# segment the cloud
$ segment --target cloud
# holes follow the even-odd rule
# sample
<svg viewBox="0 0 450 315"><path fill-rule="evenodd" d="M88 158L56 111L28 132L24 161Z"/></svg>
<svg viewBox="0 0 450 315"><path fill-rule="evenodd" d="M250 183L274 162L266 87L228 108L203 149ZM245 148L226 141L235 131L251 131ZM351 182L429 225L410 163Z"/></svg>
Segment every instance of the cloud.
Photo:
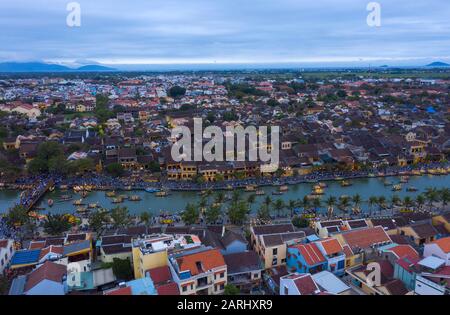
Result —
<svg viewBox="0 0 450 315"><path fill-rule="evenodd" d="M312 62L368 60L414 60L420 58L447 58L450 54L450 4L448 0L380 1L382 11L381 28L371 28L366 24L368 0L319 0L315 1L293 0L117 0L79 0L81 7L81 28L69 28L66 24L66 4L71 1L53 0L16 0L0 2L0 24L1 60L44 60L62 62L88 60L110 64L143 63L240 62Z"/></svg>

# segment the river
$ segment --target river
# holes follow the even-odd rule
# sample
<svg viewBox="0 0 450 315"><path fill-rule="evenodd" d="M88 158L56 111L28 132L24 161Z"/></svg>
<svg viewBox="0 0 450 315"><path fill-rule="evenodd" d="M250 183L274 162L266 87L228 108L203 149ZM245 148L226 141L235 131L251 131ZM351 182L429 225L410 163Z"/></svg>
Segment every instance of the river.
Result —
<svg viewBox="0 0 450 315"><path fill-rule="evenodd" d="M168 197L156 197L154 194L143 191L130 191L118 192L118 194L127 195L139 195L142 200L138 202L129 201L127 200L120 204L113 204L111 198L106 197L104 192L99 191L95 191L90 193L82 202L86 204L93 203L98 203L102 208L110 209L118 205L128 207L130 213L134 215L146 211L157 214L162 210L172 213L182 211L188 202L197 202L200 198L197 192L186 192L172 191ZM368 208L367 201L370 196L379 196L383 195L389 200L394 193L391 186L385 186L383 181L387 180L395 184L399 183L400 179L396 177L389 178L376 178L358 179L350 181L353 185L349 187L341 187L340 182L327 182L328 186L325 190L325 195L321 198L324 200L331 195L338 197L344 195L352 196L357 193L360 194L363 200L362 207L365 212ZM71 191L56 191L47 193L37 206L44 208L40 213L73 213L76 207L72 204L74 199L80 199L81 197ZM403 197L408 195L414 198L428 187L442 188L446 187L450 187L450 175L440 176L425 175L423 176L411 176L408 184L404 184L401 191L395 192L398 196ZM268 195L272 200L281 199L286 202L292 199L301 199L306 195L311 193L314 184L308 183L289 186L289 191L282 195L278 196L272 195L272 192L277 191L279 187L263 187L262 190L266 191L266 196L257 196L252 208L254 212ZM0 213L4 213L19 199L20 191L0 190ZM73 201L58 202L61 196L69 194L73 196ZM405 188L412 186L418 188L418 192L407 192ZM47 199L53 199L55 202L51 209L47 204ZM246 192L242 196L247 197L250 193ZM232 194L229 190L225 194Z"/></svg>

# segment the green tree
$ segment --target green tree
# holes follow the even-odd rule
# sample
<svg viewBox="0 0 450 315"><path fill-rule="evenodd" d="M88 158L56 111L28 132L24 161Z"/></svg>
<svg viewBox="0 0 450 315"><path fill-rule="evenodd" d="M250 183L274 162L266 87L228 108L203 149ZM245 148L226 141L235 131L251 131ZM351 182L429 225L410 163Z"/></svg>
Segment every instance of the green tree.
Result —
<svg viewBox="0 0 450 315"><path fill-rule="evenodd" d="M378 199L376 196L372 196L370 197L369 198L369 202L368 200L369 208L369 216L372 216L373 208L376 203L377 205Z"/></svg>
<svg viewBox="0 0 450 315"><path fill-rule="evenodd" d="M446 209L445 208L448 204L450 201L450 189L448 188L444 188L439 191L440 199L440 200L442 204L442 209Z"/></svg>
<svg viewBox="0 0 450 315"><path fill-rule="evenodd" d="M175 98L180 97L185 95L186 91L186 89L182 87L178 86L174 86L169 89L168 94L169 96Z"/></svg>
<svg viewBox="0 0 450 315"><path fill-rule="evenodd" d="M334 206L335 206L337 201L335 196L329 196L325 202L328 208L327 212L328 214L328 216L330 219L333 214L334 210Z"/></svg>
<svg viewBox="0 0 450 315"><path fill-rule="evenodd" d="M110 219L107 211L103 209L100 209L100 210L92 212L89 217L89 227L95 232L96 232L98 238L102 235L107 228L108 223L109 225Z"/></svg>
<svg viewBox="0 0 450 315"><path fill-rule="evenodd" d="M206 217L206 222L210 224L215 223L216 223L219 218L220 218L221 212L221 206L219 205L212 205L208 207L207 207L205 215Z"/></svg>
<svg viewBox="0 0 450 315"><path fill-rule="evenodd" d="M257 215L260 220L265 221L270 221L271 219L270 212L270 208L265 204L263 204L258 210Z"/></svg>
<svg viewBox="0 0 450 315"><path fill-rule="evenodd" d="M239 288L231 284L226 284L224 290L224 295L239 295L240 293L240 292Z"/></svg>
<svg viewBox="0 0 450 315"><path fill-rule="evenodd" d="M131 218L127 207L122 207L118 206L118 207L113 208L110 213L110 216L113 221L114 226L117 227L124 227L128 226L131 222Z"/></svg>
<svg viewBox="0 0 450 315"><path fill-rule="evenodd" d="M123 166L119 163L113 163L106 166L105 169L107 173L115 177L119 177L123 176L124 172L124 170Z"/></svg>
<svg viewBox="0 0 450 315"><path fill-rule="evenodd" d="M294 211L297 206L297 201L293 200L289 200L286 206L287 209L289 210L290 218L292 218L294 214Z"/></svg>
<svg viewBox="0 0 450 315"><path fill-rule="evenodd" d="M112 266L113 272L117 279L123 281L128 281L133 279L133 272L130 260L129 258L124 259L114 258L113 257L113 261Z"/></svg>
<svg viewBox="0 0 450 315"><path fill-rule="evenodd" d="M71 225L68 220L67 216L66 216L59 214L51 214L49 213L44 223L44 230L47 234L51 235L56 236L62 235L63 233L68 231L71 227Z"/></svg>
<svg viewBox="0 0 450 315"><path fill-rule="evenodd" d="M181 216L183 221L186 225L191 225L195 224L198 221L200 213L198 207L195 206L195 205L188 203L186 206L186 207Z"/></svg>
<svg viewBox="0 0 450 315"><path fill-rule="evenodd" d="M250 211L249 207L247 202L245 201L240 200L240 201L232 203L228 209L228 217L232 224L241 225L245 222Z"/></svg>
<svg viewBox="0 0 450 315"><path fill-rule="evenodd" d="M280 217L281 215L281 213L285 207L285 205L282 199L278 199L274 202L273 207L276 212L277 212L277 216Z"/></svg>
<svg viewBox="0 0 450 315"><path fill-rule="evenodd" d="M152 217L150 213L147 211L145 211L140 214L140 221L144 223L147 227L148 226L150 221Z"/></svg>
<svg viewBox="0 0 450 315"><path fill-rule="evenodd" d="M28 210L23 206L21 205L17 205L9 209L9 210L7 214L7 221L10 226L22 226L30 222L30 218L28 214Z"/></svg>
<svg viewBox="0 0 450 315"><path fill-rule="evenodd" d="M423 210L422 209L426 201L425 197L421 194L420 194L418 195L417 195L416 199L416 203L418 207L419 210Z"/></svg>
<svg viewBox="0 0 450 315"><path fill-rule="evenodd" d="M439 200L439 195L437 190L435 189L437 188L427 188L424 194L425 198L428 202L430 212L432 210L433 204Z"/></svg>
<svg viewBox="0 0 450 315"><path fill-rule="evenodd" d="M305 218L301 216L295 216L292 221L292 223L295 227L300 228L304 228L309 227L309 221Z"/></svg>

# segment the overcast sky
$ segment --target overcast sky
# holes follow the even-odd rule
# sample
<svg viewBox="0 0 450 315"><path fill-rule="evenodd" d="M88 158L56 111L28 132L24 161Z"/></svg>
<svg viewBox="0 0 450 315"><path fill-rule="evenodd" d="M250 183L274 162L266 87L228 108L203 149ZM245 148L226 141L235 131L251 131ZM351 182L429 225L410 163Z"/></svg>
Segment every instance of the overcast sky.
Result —
<svg viewBox="0 0 450 315"><path fill-rule="evenodd" d="M354 61L373 62L380 60L388 64L403 63L417 64L425 59L432 60L450 61L450 0L386 0L378 1L381 5L381 27L368 27L366 20L368 13L366 6L371 1L355 0L127 0L79 0L81 7L81 28L71 28L66 25L66 5L71 1L61 0L0 0L0 61L32 61L39 60L68 63L75 62L79 64L97 62L107 64L201 63L324 62L350 62Z"/></svg>

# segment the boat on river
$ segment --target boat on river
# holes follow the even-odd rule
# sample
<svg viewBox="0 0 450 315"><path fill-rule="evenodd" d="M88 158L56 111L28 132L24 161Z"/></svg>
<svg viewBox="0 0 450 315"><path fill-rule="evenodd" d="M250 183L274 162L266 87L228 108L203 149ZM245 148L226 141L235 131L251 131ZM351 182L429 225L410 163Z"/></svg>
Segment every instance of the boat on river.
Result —
<svg viewBox="0 0 450 315"><path fill-rule="evenodd" d="M248 192L255 192L256 190L256 186L252 185L248 185L245 187L245 191Z"/></svg>
<svg viewBox="0 0 450 315"><path fill-rule="evenodd" d="M287 185L283 185L279 187L279 191L281 192L285 192L289 190L289 187Z"/></svg>
<svg viewBox="0 0 450 315"><path fill-rule="evenodd" d="M84 199L80 199L75 201L74 200L73 205L79 206L84 205L83 200Z"/></svg>
<svg viewBox="0 0 450 315"><path fill-rule="evenodd" d="M324 189L319 185L315 185L313 188L312 196L313 195L317 195L319 196L324 194Z"/></svg>
<svg viewBox="0 0 450 315"><path fill-rule="evenodd" d="M350 183L350 182L346 180L342 180L341 183L341 187L348 187L353 185Z"/></svg>
<svg viewBox="0 0 450 315"><path fill-rule="evenodd" d="M398 185L394 185L392 189L392 191L401 191L402 189L402 185L400 184L396 184Z"/></svg>
<svg viewBox="0 0 450 315"><path fill-rule="evenodd" d="M116 192L114 191L107 191L105 194L106 196L111 198L116 197Z"/></svg>
<svg viewBox="0 0 450 315"><path fill-rule="evenodd" d="M155 193L160 191L160 190L156 188L148 187L149 188L145 188L145 191L149 193Z"/></svg>
<svg viewBox="0 0 450 315"><path fill-rule="evenodd" d="M140 201L141 201L141 197L138 195L133 195L131 196L130 196L128 200L131 201L135 202Z"/></svg>
<svg viewBox="0 0 450 315"><path fill-rule="evenodd" d="M265 195L265 191L263 190L258 190L254 193L258 196L260 196Z"/></svg>
<svg viewBox="0 0 450 315"><path fill-rule="evenodd" d="M170 194L166 191L159 191L157 192L156 192L155 196L158 197L166 197Z"/></svg>

